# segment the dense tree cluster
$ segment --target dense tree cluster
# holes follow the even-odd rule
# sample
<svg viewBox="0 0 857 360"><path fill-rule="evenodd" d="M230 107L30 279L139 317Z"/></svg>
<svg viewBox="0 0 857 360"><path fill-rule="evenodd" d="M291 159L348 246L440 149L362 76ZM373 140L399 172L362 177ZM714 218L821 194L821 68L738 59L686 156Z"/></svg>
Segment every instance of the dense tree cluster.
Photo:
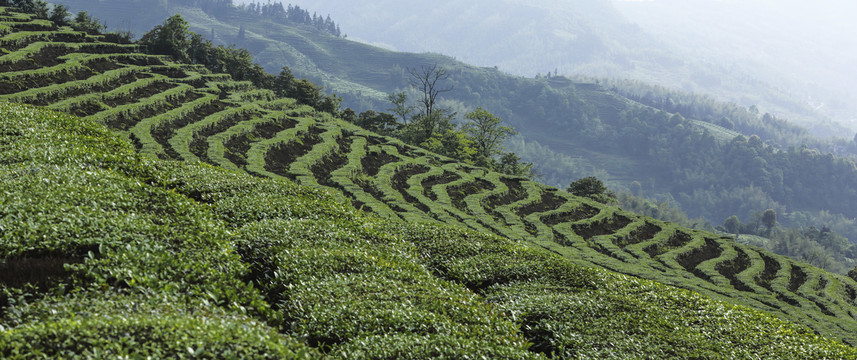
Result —
<svg viewBox="0 0 857 360"><path fill-rule="evenodd" d="M518 154L506 152L503 145L508 138L517 133L512 127L501 125L502 119L480 107L466 113L462 124L457 123L458 113L450 109L439 105L439 95L452 90L447 70L435 64L417 69L409 69L410 85L419 93L417 104L409 104L407 92L397 92L389 94L387 99L393 107L388 109L392 114L368 110L359 114L350 108L343 110L343 119L385 135L396 137L411 145L419 146L436 153L453 158L461 162L484 167L507 174L532 178L534 174L532 163L522 162Z"/></svg>
<svg viewBox="0 0 857 360"><path fill-rule="evenodd" d="M292 4L285 5L281 2L254 2L247 4L235 5L232 0L172 0L173 2L190 6L197 6L207 13L219 17L233 17L239 15L243 17L249 16L269 19L282 24L297 24L309 26L337 37L342 35L340 28L329 16L324 17Z"/></svg>
<svg viewBox="0 0 857 360"><path fill-rule="evenodd" d="M589 176L577 180L570 183L569 187L567 189L568 192L575 195L589 198L602 203L610 203L615 201L616 195L606 187L602 181L593 176Z"/></svg>
<svg viewBox="0 0 857 360"><path fill-rule="evenodd" d="M229 46L215 45L198 34L190 31L188 23L179 15L174 15L142 36L138 42L146 47L150 53L168 55L178 60L202 65L214 72L230 74L235 80L249 81L258 87L272 90L279 96L295 98L299 103L309 105L321 111L338 114L340 99L335 95L327 95L323 93L322 88L305 79L296 79L288 68L284 67L278 77L267 73L261 66L254 62L251 54L245 49Z"/></svg>
<svg viewBox="0 0 857 360"><path fill-rule="evenodd" d="M315 13L311 14L308 10L304 9L297 5L288 4L285 8L282 2L272 2L263 3L251 3L246 5L242 5L242 9L249 13L279 22L290 22L296 24L301 24L311 26L320 31L323 31L335 36L340 37L341 33L340 27L333 21L329 15L323 17Z"/></svg>

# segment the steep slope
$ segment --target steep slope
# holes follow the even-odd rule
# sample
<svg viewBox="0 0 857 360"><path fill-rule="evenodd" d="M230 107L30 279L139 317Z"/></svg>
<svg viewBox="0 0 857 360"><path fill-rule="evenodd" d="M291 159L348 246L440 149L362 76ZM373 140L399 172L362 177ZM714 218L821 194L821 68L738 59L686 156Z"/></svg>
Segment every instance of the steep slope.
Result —
<svg viewBox="0 0 857 360"><path fill-rule="evenodd" d="M0 226L3 230L0 264L0 356L10 359L41 357L58 358L321 358L320 350L329 358L407 359L480 357L513 359L532 358L679 357L856 358L855 349L818 337L808 330L755 311L714 301L695 293L574 265L562 257L498 237L428 224L389 222L367 217L323 192L278 179L263 179L199 164L158 161L135 153L132 146L91 121L28 106L2 103L0 107L0 202Z"/></svg>
<svg viewBox="0 0 857 360"><path fill-rule="evenodd" d="M535 162L549 184L562 187L575 178L597 175L615 189L639 188L647 198L669 199L693 218L701 217L711 224L719 224L734 214L746 223L766 209L776 209L784 226L830 228L847 237L857 239L857 225L850 219L857 208L857 194L848 190L857 187L857 172L848 156L857 153L857 144L850 140L833 142L813 137L806 130L776 118L701 96L665 90L656 86L603 80L575 81L559 76L536 79L511 76L492 68L470 66L441 55L393 52L331 36L307 27L269 19L226 7L211 9L183 0L158 5L158 11L183 14L194 30L225 44L234 43L251 50L268 71L275 73L285 64L298 76L308 78L344 98L343 104L359 112L368 109L383 111L390 107L385 94L395 91L408 91L412 99L420 96L410 87L408 70L435 63L449 71L452 92L446 93L441 105L463 114L480 105L520 131L525 142L574 159L558 167L540 166L546 159L535 156L523 160ZM64 0L75 7L92 4L91 11L103 18L120 20L122 11L133 13L146 10L140 1L94 2L90 0ZM732 141L740 134L749 139L758 134L760 142ZM520 154L535 154L525 148L515 150ZM857 254L842 252L853 259ZM137 31L146 31L153 23Z"/></svg>
<svg viewBox="0 0 857 360"><path fill-rule="evenodd" d="M573 196L544 185L467 166L366 131L304 106L218 74L211 74L200 67L174 63L163 57L135 53L133 47L104 42L102 37L80 33L4 9L0 24L7 28L0 41L3 50L0 99L46 106L84 116L87 121L100 122L129 138L139 152L162 158L204 162L264 177L289 179L314 188L335 190L366 211L394 223L439 223L455 225L549 249L580 265L600 267L693 290L717 299L766 311L777 316L807 326L821 334L855 344L857 285L851 280L754 248L742 246L713 234L684 229ZM431 258L433 271L447 272L479 293L491 297L490 285L510 274L487 275L474 270L482 266ZM223 216L237 220L267 216L268 195L258 194L236 203L224 203ZM543 265L523 264L504 270L523 276ZM233 206L254 204L255 216ZM527 294L533 288L514 288ZM491 263L502 269L505 262ZM265 263L269 272L273 263Z"/></svg>

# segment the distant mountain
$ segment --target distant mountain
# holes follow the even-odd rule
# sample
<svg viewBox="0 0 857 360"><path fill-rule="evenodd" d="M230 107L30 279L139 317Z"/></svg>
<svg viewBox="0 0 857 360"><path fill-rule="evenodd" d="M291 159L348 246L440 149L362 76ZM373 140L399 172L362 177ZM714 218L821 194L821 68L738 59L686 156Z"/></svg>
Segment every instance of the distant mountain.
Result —
<svg viewBox="0 0 857 360"><path fill-rule="evenodd" d="M767 13L749 12L725 18L724 24L716 24L714 14L722 12L700 10L707 8L727 7L741 1L664 1L650 2L595 0L549 1L489 0L460 2L450 0L401 2L392 0L355 1L321 0L310 4L314 10L340 19L343 29L352 38L402 51L443 53L465 62L486 66L497 66L500 70L523 76L533 76L558 70L561 75L581 74L618 79L631 79L709 95L746 106L756 105L763 111L798 122L822 136L842 136L840 127L819 123L832 116L841 122L857 118L857 108L848 104L855 98L843 90L842 82L828 81L835 72L813 73L809 67L831 62L839 65L829 68L854 73L843 66L854 62L837 54L825 53L823 58L817 58L818 46L809 47L813 51L804 51L806 40L796 41L790 54L803 54L802 59L814 60L813 65L789 64L777 67L784 59L770 58L777 49L786 49L793 44L765 43L733 25L773 18L766 16L784 5L752 6L753 9L766 9ZM728 47L717 45L719 33L731 42ZM698 17L689 20L679 12L689 10ZM673 9L669 12L645 11L649 8ZM782 24L783 32L790 27ZM836 79L851 78L846 75Z"/></svg>
<svg viewBox="0 0 857 360"><path fill-rule="evenodd" d="M853 132L857 121L857 73L852 66L857 60L857 39L853 35L857 30L852 14L857 10L857 3L845 0L810 2L798 0L768 1L746 1L738 0L704 1L662 0L645 2L613 0L615 7L631 21L640 25L642 29L662 40L683 57L708 59L712 63L726 64L728 70L750 74L783 91L785 95L802 100L818 110L848 124Z"/></svg>

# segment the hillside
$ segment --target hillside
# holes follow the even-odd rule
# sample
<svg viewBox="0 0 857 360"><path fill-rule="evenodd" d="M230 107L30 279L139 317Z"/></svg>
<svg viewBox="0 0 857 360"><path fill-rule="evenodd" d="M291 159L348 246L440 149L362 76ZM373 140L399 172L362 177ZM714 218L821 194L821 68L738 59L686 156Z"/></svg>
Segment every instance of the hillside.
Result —
<svg viewBox="0 0 857 360"><path fill-rule="evenodd" d="M224 44L235 43L252 51L256 60L274 74L286 65L299 77L308 78L343 98L343 105L359 112L368 109L383 111L391 107L385 94L405 90L412 99L420 95L413 91L407 69L436 64L448 70L453 91L445 94L440 104L463 115L480 105L520 131L521 141L514 143L514 151L535 164L545 183L560 187L585 176L597 175L613 189L672 203L693 218L716 227L735 214L743 223L753 223L767 208L777 211L779 224L797 231L811 228L830 229L846 238L857 240L857 223L853 218L857 196L857 169L853 166L857 145L852 139L828 140L812 136L809 131L778 117L707 97L638 82L610 81L596 78L571 80L561 76L530 78L511 76L493 68L471 66L442 55L394 52L343 39L312 28L274 20L227 6L211 8L212 2L171 1L155 10L161 14L182 13L194 30ZM857 247L847 243L834 245L799 234L800 239L824 251L821 257L810 254L790 254L844 274L857 254ZM149 11L138 1L94 2L90 0L63 0L76 9L84 7L100 17L116 22L131 13Z"/></svg>
<svg viewBox="0 0 857 360"><path fill-rule="evenodd" d="M815 337L811 332L854 344L857 285L854 281L713 234L686 229L576 197L545 185L468 166L366 131L296 102L196 66L175 63L164 57L144 54L133 46L107 42L105 36L85 34L4 8L0 9L1 100L42 106L82 116L83 120L18 105L3 105L3 204L3 269L33 273L34 279L3 278L3 354L49 350L38 345L60 331L69 338L68 351L88 351L84 343L104 338L104 351L129 352L136 347L100 333L154 332L171 326L186 329L172 348L152 351L210 351L242 339L224 341L222 336L267 338L240 351L280 352L318 350L347 357L395 358L419 344L412 357L439 356L433 349L518 358L529 341L534 355L555 353L563 357L616 357L762 356L853 357L853 349ZM85 307L100 315L84 323L75 322L71 315ZM200 332L200 313L210 316L217 331ZM129 141L125 143L95 124L105 125ZM345 197L371 217L344 204ZM232 171L196 164L200 160ZM695 291L679 290L650 280Z"/></svg>

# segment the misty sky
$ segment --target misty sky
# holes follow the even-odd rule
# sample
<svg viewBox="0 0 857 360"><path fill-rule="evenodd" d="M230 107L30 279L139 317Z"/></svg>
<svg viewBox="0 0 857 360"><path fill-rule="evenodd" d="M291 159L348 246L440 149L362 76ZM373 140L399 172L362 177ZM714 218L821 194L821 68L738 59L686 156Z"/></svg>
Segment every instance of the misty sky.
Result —
<svg viewBox="0 0 857 360"><path fill-rule="evenodd" d="M857 24L853 19L857 13L857 1L849 0L796 1L788 0L663 0L641 1L615 0L616 7L630 20L641 25L645 29L663 37L667 37L677 44L703 40L710 50L705 56L715 56L721 52L731 53L740 49L757 48L757 53L732 54L762 61L789 64L791 68L815 72L831 83L844 87L854 86L857 75L853 65L857 57Z"/></svg>
<svg viewBox="0 0 857 360"><path fill-rule="evenodd" d="M773 86L787 88L798 97L813 98L813 94L818 94L820 107L835 97L841 103L850 103L846 114L838 114L839 120L857 119L857 114L851 112L857 99L857 23L857 0L604 0L629 21L668 46L679 56L696 58L721 65L737 64L750 69ZM408 27L408 19L455 14L455 21L468 22L467 15L473 14L472 25L477 26L493 18L508 19L509 14L495 14L503 7L496 4L513 4L519 9L524 7L557 9L550 15L563 14L574 16L598 0L543 0L539 1L505 0L456 2L420 1L317 0L311 1L283 0L323 15L331 15L349 38L402 51L443 53L465 61L487 66L499 64L502 70L525 75L534 75L511 68L504 68L500 60L493 64L479 63L486 54L467 54L468 48L450 46L456 39L425 39L424 31L418 38L423 41L413 41L414 37L392 36L385 27L394 28L396 33L425 30ZM450 11L449 6L461 6L461 13ZM439 31L436 36L457 36ZM234 0L235 3L247 3L251 0ZM539 67L553 68L548 63ZM512 39L496 39L498 43ZM563 31L558 23L556 32ZM552 31L541 28L535 31ZM511 46L504 51L514 51Z"/></svg>

